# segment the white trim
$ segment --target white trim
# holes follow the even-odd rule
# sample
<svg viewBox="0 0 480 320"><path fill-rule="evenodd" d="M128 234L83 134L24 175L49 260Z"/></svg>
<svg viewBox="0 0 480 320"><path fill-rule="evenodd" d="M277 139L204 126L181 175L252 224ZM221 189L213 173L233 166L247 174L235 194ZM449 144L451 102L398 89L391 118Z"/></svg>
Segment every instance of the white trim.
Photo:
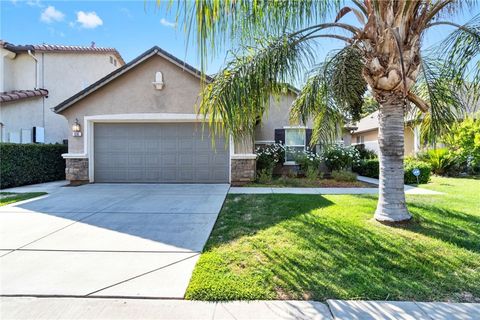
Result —
<svg viewBox="0 0 480 320"><path fill-rule="evenodd" d="M272 140L258 140L253 142L255 143L253 144L274 144L275 142L274 140L270 141Z"/></svg>
<svg viewBox="0 0 480 320"><path fill-rule="evenodd" d="M61 154L64 159L84 159L88 157L87 154L83 153L76 153L78 154L70 153Z"/></svg>
<svg viewBox="0 0 480 320"><path fill-rule="evenodd" d="M290 165L293 166L298 164L294 161L286 161L282 164L288 166Z"/></svg>
<svg viewBox="0 0 480 320"><path fill-rule="evenodd" d="M257 155L255 154L233 154L232 156L231 154L231 159L256 159L257 157Z"/></svg>
<svg viewBox="0 0 480 320"><path fill-rule="evenodd" d="M308 129L308 127L306 126L283 126L283 129Z"/></svg>
<svg viewBox="0 0 480 320"><path fill-rule="evenodd" d="M141 113L137 114L112 114L106 115L84 116L84 133L83 137L84 141L84 157L87 157L89 162L88 168L89 180L92 184L95 181L94 176L94 124L98 123L176 123L185 122L189 123L200 122L204 122L208 120L203 117L196 114L164 113ZM229 182L231 182L231 161L233 153L233 143L231 137L230 141Z"/></svg>

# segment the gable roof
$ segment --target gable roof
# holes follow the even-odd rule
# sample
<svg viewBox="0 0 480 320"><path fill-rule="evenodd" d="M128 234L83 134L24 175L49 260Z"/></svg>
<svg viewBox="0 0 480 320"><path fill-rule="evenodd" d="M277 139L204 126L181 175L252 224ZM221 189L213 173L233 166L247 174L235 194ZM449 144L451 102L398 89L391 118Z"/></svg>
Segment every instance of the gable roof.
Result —
<svg viewBox="0 0 480 320"><path fill-rule="evenodd" d="M157 46L154 46L137 57L128 63L117 69L81 91L54 107L53 112L57 113L61 112L82 99L130 70L149 58L155 55L158 55L173 63L198 78L202 80L202 73L197 69L167 52ZM213 80L210 76L204 74L204 78L208 83Z"/></svg>
<svg viewBox="0 0 480 320"><path fill-rule="evenodd" d="M109 53L115 56L119 61L121 65L126 64L119 52L114 48L103 47L99 47L77 46L55 45L44 44L38 45L16 45L6 42L2 41L1 45L7 50L15 53L19 53L26 52L30 50L34 52L50 52L73 53Z"/></svg>

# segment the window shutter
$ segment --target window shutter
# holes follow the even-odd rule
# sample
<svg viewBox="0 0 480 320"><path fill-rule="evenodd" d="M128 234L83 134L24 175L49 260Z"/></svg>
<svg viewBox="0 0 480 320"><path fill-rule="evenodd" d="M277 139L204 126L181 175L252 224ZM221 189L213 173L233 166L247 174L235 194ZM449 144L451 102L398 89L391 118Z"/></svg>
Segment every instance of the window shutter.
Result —
<svg viewBox="0 0 480 320"><path fill-rule="evenodd" d="M274 131L274 135L275 143L281 143L282 145L285 144L285 129L275 129Z"/></svg>
<svg viewBox="0 0 480 320"><path fill-rule="evenodd" d="M306 147L310 149L312 149L310 145L311 140L312 136L312 129L306 129Z"/></svg>

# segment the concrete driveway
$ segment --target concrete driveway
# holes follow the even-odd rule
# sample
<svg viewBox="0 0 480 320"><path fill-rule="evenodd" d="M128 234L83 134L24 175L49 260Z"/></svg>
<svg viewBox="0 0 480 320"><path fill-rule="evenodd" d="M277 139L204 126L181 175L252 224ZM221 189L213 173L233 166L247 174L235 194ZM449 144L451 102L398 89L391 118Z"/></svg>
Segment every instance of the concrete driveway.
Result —
<svg viewBox="0 0 480 320"><path fill-rule="evenodd" d="M148 297L179 298L183 297L196 262L208 238L229 189L229 185L94 184L77 187L64 187L59 191L40 199L0 208L0 294L5 295L43 295Z"/></svg>

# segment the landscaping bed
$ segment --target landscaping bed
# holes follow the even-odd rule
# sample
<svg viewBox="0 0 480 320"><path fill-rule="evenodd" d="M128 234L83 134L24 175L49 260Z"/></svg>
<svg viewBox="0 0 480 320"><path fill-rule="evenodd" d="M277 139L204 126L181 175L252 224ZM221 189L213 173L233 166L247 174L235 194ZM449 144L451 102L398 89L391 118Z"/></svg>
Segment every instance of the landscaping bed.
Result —
<svg viewBox="0 0 480 320"><path fill-rule="evenodd" d="M193 273L186 295L187 299L211 300L260 299L303 299L308 300L349 299L440 301L480 302L480 212L478 208L478 191L480 187L480 179L443 178L434 176L426 187L446 194L433 196L407 195L408 207L414 218L411 223L397 228L386 226L372 219L378 197L371 195L295 195L291 194L247 195L229 195L204 250Z"/></svg>
<svg viewBox="0 0 480 320"><path fill-rule="evenodd" d="M313 180L306 178L302 177L298 178L278 177L274 177L270 182L266 182L262 183L258 182L253 182L242 186L245 187L307 187L330 188L376 188L379 186L361 181L340 181L333 179L319 179Z"/></svg>

